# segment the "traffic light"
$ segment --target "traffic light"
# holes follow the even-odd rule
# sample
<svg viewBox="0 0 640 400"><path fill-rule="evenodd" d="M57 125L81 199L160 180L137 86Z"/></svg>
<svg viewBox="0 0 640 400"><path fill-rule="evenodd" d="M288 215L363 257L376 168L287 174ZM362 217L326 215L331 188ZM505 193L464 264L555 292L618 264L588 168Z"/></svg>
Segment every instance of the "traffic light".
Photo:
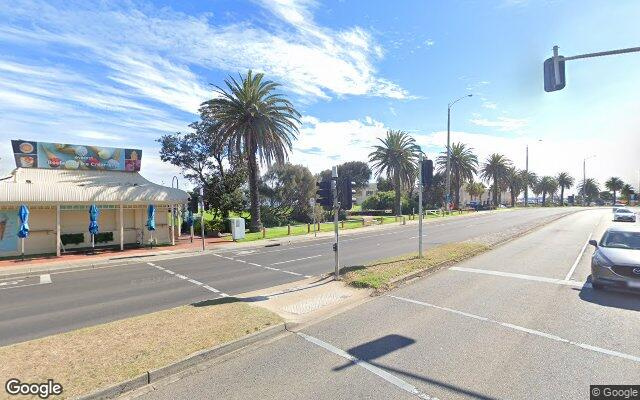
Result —
<svg viewBox="0 0 640 400"><path fill-rule="evenodd" d="M423 187L427 188L431 186L433 181L433 161L428 159L422 161L421 170L422 181Z"/></svg>
<svg viewBox="0 0 640 400"><path fill-rule="evenodd" d="M198 203L199 201L198 196L196 193L192 193L189 199L188 207L188 211L192 213L196 213L197 214L199 212L198 207Z"/></svg>
<svg viewBox="0 0 640 400"><path fill-rule="evenodd" d="M355 202L355 195L356 191L352 187L356 184L347 178L340 182L340 186L338 189L338 198L340 203L340 207L344 210L350 210Z"/></svg>
<svg viewBox="0 0 640 400"><path fill-rule="evenodd" d="M562 56L557 57L557 62L554 62L554 57L548 58L544 63L544 90L547 92L551 92L563 89L566 85L565 74L565 62ZM558 76L556 81L556 71ZM557 65L557 72L556 69L556 63Z"/></svg>
<svg viewBox="0 0 640 400"><path fill-rule="evenodd" d="M321 182L316 182L317 189L316 192L317 201L324 209L329 210L333 208L333 201L334 201L332 192L331 187L331 181L323 181Z"/></svg>

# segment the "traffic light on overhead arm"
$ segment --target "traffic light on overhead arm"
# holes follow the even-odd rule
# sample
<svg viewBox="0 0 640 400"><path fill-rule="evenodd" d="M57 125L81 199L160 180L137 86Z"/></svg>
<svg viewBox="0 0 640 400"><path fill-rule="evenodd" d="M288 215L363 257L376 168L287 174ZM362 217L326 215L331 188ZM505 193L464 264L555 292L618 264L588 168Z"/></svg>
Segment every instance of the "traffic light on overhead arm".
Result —
<svg viewBox="0 0 640 400"><path fill-rule="evenodd" d="M331 187L331 181L324 181L320 182L316 182L317 189L316 192L317 203L319 203L324 209L329 210L333 208L333 197Z"/></svg>

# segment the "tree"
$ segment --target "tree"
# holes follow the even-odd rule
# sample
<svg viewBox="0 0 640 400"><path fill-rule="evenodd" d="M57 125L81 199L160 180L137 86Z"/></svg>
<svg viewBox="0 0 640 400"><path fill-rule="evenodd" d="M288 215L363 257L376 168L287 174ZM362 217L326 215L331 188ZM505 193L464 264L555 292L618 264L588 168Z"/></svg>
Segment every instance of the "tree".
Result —
<svg viewBox="0 0 640 400"><path fill-rule="evenodd" d="M502 154L494 153L488 157L481 169L481 177L488 182L493 181L492 196L493 194L493 205L497 207L498 203L498 198L499 186L502 180L504 180L507 172L507 168L511 165L511 161Z"/></svg>
<svg viewBox="0 0 640 400"><path fill-rule="evenodd" d="M521 173L521 177L523 185L524 192L525 198L525 205L528 206L528 202L529 198L528 193L529 188L533 189L533 187L537 184L538 178L535 173L530 171L522 170Z"/></svg>
<svg viewBox="0 0 640 400"><path fill-rule="evenodd" d="M558 183L554 177L548 176L543 176L539 182L539 189L542 193L542 201L543 205L546 205L546 196L548 193L551 197L557 191Z"/></svg>
<svg viewBox="0 0 640 400"><path fill-rule="evenodd" d="M469 195L472 201L474 200L474 196L475 198L478 194L477 193L478 186L477 188L476 182L472 181L468 181L465 186L465 190Z"/></svg>
<svg viewBox="0 0 640 400"><path fill-rule="evenodd" d="M522 171L518 171L514 166L508 167L505 179L508 188L510 192L511 200L511 206L514 207L518 196L522 190L524 186L522 175Z"/></svg>
<svg viewBox="0 0 640 400"><path fill-rule="evenodd" d="M225 80L226 90L216 85L217 97L202 104L201 112L215 122L222 136L229 144L230 149L245 156L247 164L250 195L250 207L251 215L250 232L261 231L260 206L258 186L259 180L259 162L270 166L272 162L283 163L286 159L298 132L299 119L300 115L291 102L284 98L282 94L274 92L280 85L272 81L265 80L262 73L254 74L250 70L245 76L241 76L239 81L231 77Z"/></svg>
<svg viewBox="0 0 640 400"><path fill-rule="evenodd" d="M460 196L460 189L464 183L472 180L477 171L478 165L477 156L473 153L473 149L461 142L451 144L450 157L450 165L451 181L453 185L454 197L453 195L454 208L459 208ZM446 150L437 157L436 163L440 172L446 171L447 159L447 153Z"/></svg>
<svg viewBox="0 0 640 400"><path fill-rule="evenodd" d="M337 166L338 172L338 184L342 183L347 178L356 184L352 187L355 189L363 189L367 187L372 175L372 170L366 162L358 161L349 161ZM332 176L332 172L330 168L321 172L320 175L321 180L330 180Z"/></svg>
<svg viewBox="0 0 640 400"><path fill-rule="evenodd" d="M480 182L476 182L476 192L478 196L480 204L481 202L482 204L482 197L486 190L486 187Z"/></svg>
<svg viewBox="0 0 640 400"><path fill-rule="evenodd" d="M605 187L609 190L613 192L613 202L615 205L616 201L616 192L620 191L624 187L624 183L620 178L616 177L611 177L610 179L605 182Z"/></svg>
<svg viewBox="0 0 640 400"><path fill-rule="evenodd" d="M377 191L392 191L393 189L393 185L390 179L387 179L381 176L377 178L376 185Z"/></svg>
<svg viewBox="0 0 640 400"><path fill-rule="evenodd" d="M421 151L414 138L403 131L388 130L385 139L377 138L383 145L376 145L373 152L369 154L369 158L377 175L385 173L388 179L392 179L395 192L395 212L396 216L400 216L401 212L401 199L402 189L407 187L412 184L415 178L418 156Z"/></svg>
<svg viewBox="0 0 640 400"><path fill-rule="evenodd" d="M315 196L316 187L315 183L316 181L312 173L305 167L301 165L293 165L289 163L272 165L261 179L260 190L263 205L269 208L270 222L277 225L286 222L294 221L307 222L312 219L312 209L308 200Z"/></svg>
<svg viewBox="0 0 640 400"><path fill-rule="evenodd" d="M574 178L570 176L567 172L560 172L557 177L557 182L560 187L560 202L561 206L564 206L564 190L567 189L571 188L574 184Z"/></svg>
<svg viewBox="0 0 640 400"><path fill-rule="evenodd" d="M586 205L595 199L593 198L598 198L600 190L598 184L595 179L589 177L586 181L582 181L579 189L580 191L586 199Z"/></svg>
<svg viewBox="0 0 640 400"><path fill-rule="evenodd" d="M395 195L393 191L380 191L364 200L362 204L362 210L384 210L393 209L395 200Z"/></svg>
<svg viewBox="0 0 640 400"><path fill-rule="evenodd" d="M621 190L621 196L628 202L629 202L631 195L634 194L634 188L629 184L624 184L623 188Z"/></svg>
<svg viewBox="0 0 640 400"><path fill-rule="evenodd" d="M227 218L230 212L244 210L244 197L241 189L246 179L246 170L241 163L231 159L226 145L214 123L206 118L188 125L193 131L185 133L180 132L164 135L156 141L161 144L160 157L162 161L168 162L181 168L183 176L198 186L204 188L204 200L213 212L214 219L220 217ZM224 160L228 160L229 167L225 169Z"/></svg>

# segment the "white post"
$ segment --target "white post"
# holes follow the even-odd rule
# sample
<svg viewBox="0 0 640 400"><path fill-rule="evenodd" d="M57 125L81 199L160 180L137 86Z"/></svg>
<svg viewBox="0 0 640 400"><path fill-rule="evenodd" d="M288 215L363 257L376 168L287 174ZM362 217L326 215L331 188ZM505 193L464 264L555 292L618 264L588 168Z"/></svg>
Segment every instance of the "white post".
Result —
<svg viewBox="0 0 640 400"><path fill-rule="evenodd" d="M419 205L418 209L419 211L419 219L418 226L419 230L418 237L418 254L419 258L423 258L423 243L422 239L423 231L423 183L422 170L423 156L420 152L419 159L419 185L418 189Z"/></svg>
<svg viewBox="0 0 640 400"><path fill-rule="evenodd" d="M171 204L170 209L170 218L171 222L170 224L171 244L174 245L175 245L175 235L174 216L174 206L175 205Z"/></svg>
<svg viewBox="0 0 640 400"><path fill-rule="evenodd" d="M60 204L56 205L56 256L60 258L61 252L60 253L61 244L61 219L60 221L61 213L61 209Z"/></svg>
<svg viewBox="0 0 640 400"><path fill-rule="evenodd" d="M120 241L120 250L123 251L124 249L124 234L123 213L123 204L119 204L119 221Z"/></svg>

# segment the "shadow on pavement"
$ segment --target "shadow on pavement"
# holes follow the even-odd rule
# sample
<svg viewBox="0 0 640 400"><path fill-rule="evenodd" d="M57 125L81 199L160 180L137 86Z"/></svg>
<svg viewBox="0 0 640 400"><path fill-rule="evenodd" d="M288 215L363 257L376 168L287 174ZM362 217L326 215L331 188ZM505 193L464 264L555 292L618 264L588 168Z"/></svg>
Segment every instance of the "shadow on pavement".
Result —
<svg viewBox="0 0 640 400"><path fill-rule="evenodd" d="M415 339L400 335L393 334L356 346L346 352L359 360L364 361L376 367L387 371L390 373L401 375L432 385L437 386L446 390L472 398L486 400L494 400L495 398L485 395L481 393L420 375L404 370L391 367L374 362L375 359L416 343ZM334 371L340 371L357 364L353 361L344 365L334 368Z"/></svg>
<svg viewBox="0 0 640 400"><path fill-rule="evenodd" d="M196 303L192 303L191 306L198 307L206 307L224 304L239 302L241 300L233 297L224 297L222 298L212 299L201 301Z"/></svg>
<svg viewBox="0 0 640 400"><path fill-rule="evenodd" d="M580 299L592 303L604 306L630 310L635 311L640 311L640 295L634 292L628 291L609 289L595 290L591 288L591 285L586 285L579 289L575 288L572 290L578 290ZM587 283L591 283L591 277L589 277Z"/></svg>

